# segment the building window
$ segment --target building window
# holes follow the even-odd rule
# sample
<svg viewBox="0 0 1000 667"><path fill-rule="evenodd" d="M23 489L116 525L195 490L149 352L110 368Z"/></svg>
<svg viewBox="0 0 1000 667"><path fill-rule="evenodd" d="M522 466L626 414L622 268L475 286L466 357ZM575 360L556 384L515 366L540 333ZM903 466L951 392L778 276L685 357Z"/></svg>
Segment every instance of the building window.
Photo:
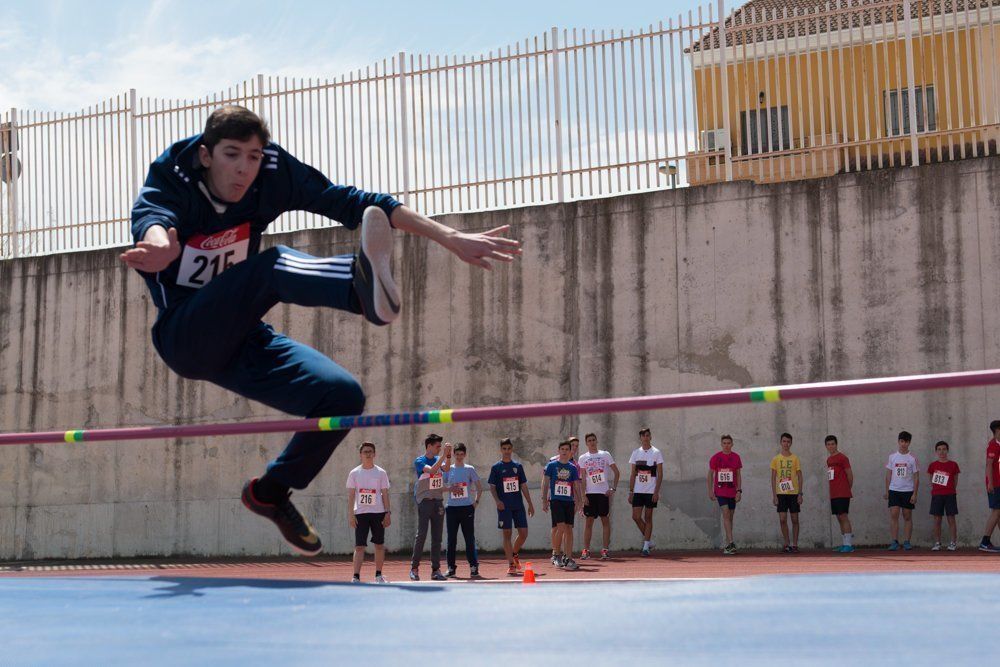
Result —
<svg viewBox="0 0 1000 667"><path fill-rule="evenodd" d="M897 136L910 134L909 103L909 89L888 90L884 93L885 127L886 136ZM936 130L936 107L934 89L932 85L915 87L916 105L917 132L931 131Z"/></svg>
<svg viewBox="0 0 1000 667"><path fill-rule="evenodd" d="M742 155L753 154L791 149L791 143L788 106L752 109L741 113L741 135Z"/></svg>

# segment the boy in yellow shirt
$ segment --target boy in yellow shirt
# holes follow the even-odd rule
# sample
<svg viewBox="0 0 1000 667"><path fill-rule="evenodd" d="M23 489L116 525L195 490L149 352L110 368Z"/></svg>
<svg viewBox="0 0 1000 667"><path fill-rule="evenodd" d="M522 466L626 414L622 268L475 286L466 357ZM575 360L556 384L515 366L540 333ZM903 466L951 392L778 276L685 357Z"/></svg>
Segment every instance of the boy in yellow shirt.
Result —
<svg viewBox="0 0 1000 667"><path fill-rule="evenodd" d="M777 509L780 527L784 543L782 553L798 553L799 520L798 516L803 499L802 492L802 476L799 458L790 451L793 439L789 433L782 433L780 439L781 452L773 458L770 464L773 502ZM791 514L792 538L789 543L789 532L786 522L786 514Z"/></svg>

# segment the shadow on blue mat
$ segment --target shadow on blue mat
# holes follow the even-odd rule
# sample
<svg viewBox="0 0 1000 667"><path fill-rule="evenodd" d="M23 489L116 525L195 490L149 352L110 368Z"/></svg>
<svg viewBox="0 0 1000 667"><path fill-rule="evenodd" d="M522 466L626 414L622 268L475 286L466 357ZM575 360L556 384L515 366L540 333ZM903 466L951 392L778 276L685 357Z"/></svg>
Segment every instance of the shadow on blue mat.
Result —
<svg viewBox="0 0 1000 667"><path fill-rule="evenodd" d="M155 593L143 597L148 599L171 598L182 596L202 597L206 591L214 589L237 588L249 588L271 590L336 588L356 588L360 585L346 582L309 581L305 580L282 580L231 578L214 578L155 576L148 579L152 582L172 584L170 588L157 589ZM418 586L395 584L379 584L376 588L401 590L410 593L438 593L444 590L444 586Z"/></svg>

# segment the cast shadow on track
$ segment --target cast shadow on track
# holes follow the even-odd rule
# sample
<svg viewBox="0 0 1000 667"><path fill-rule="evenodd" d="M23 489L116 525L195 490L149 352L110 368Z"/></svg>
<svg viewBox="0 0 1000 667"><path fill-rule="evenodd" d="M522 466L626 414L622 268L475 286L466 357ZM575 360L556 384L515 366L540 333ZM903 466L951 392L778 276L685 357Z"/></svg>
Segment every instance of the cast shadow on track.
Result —
<svg viewBox="0 0 1000 667"><path fill-rule="evenodd" d="M209 590L241 587L265 590L276 590L357 587L361 585L347 582L324 582L318 581L229 578L185 577L157 576L148 580L154 582L168 584L168 587L157 589L156 593L144 596L147 599L171 599L184 596L201 597ZM416 586L390 583L376 585L368 583L368 587L391 589L423 594L444 592L445 586L425 585Z"/></svg>

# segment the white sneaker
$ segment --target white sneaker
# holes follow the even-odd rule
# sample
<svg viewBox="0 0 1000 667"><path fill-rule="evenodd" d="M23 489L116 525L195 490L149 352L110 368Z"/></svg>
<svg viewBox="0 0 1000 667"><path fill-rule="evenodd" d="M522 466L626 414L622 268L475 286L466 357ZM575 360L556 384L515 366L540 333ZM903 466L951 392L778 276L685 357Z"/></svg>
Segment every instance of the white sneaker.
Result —
<svg viewBox="0 0 1000 667"><path fill-rule="evenodd" d="M941 546L940 542L935 542L931 548L931 551L939 551L941 550Z"/></svg>
<svg viewBox="0 0 1000 667"><path fill-rule="evenodd" d="M949 551L956 551L957 549L957 544L954 542L950 542L947 547L948 552Z"/></svg>
<svg viewBox="0 0 1000 667"><path fill-rule="evenodd" d="M393 244L393 232L387 216L383 210L372 205L365 210L362 221L360 247L354 267L353 283L355 292L361 304L364 315L370 322L382 326L390 323L398 317L401 307L401 299L399 290L392 276L391 267Z"/></svg>
<svg viewBox="0 0 1000 667"><path fill-rule="evenodd" d="M384 576L380 575L379 575L374 578L374 583L379 584L384 584L388 583Z"/></svg>

